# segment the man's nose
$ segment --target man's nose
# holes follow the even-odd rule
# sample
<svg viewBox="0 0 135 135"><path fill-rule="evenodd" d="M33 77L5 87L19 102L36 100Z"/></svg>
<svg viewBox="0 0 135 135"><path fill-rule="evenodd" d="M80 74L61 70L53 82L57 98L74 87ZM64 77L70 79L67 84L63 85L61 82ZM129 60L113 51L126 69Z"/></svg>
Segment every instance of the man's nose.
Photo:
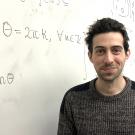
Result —
<svg viewBox="0 0 135 135"><path fill-rule="evenodd" d="M104 58L104 63L109 64L113 63L113 54L109 51L107 51Z"/></svg>

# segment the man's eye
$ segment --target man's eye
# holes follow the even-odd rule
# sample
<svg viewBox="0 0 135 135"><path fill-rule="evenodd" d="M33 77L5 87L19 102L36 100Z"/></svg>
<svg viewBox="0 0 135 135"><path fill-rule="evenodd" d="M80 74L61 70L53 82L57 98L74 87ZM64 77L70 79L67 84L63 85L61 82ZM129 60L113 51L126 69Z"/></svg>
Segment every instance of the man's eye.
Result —
<svg viewBox="0 0 135 135"><path fill-rule="evenodd" d="M103 49L98 49L95 51L97 55L103 55L105 52L105 50Z"/></svg>
<svg viewBox="0 0 135 135"><path fill-rule="evenodd" d="M112 51L113 54L117 55L121 53L122 49L123 48L113 48Z"/></svg>

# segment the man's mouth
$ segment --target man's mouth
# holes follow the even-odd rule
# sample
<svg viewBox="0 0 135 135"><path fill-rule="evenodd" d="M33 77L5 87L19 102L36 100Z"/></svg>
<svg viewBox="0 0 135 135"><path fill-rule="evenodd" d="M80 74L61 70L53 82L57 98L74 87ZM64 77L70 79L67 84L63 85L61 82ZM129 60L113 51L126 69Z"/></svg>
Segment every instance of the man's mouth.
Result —
<svg viewBox="0 0 135 135"><path fill-rule="evenodd" d="M115 72L113 71L117 68L113 67L103 67L100 69L106 72Z"/></svg>

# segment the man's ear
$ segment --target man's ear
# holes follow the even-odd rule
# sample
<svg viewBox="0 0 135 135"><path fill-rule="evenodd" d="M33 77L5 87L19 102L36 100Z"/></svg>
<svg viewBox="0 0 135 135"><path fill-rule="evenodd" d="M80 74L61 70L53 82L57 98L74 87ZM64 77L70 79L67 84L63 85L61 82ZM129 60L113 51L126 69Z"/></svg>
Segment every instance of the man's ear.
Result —
<svg viewBox="0 0 135 135"><path fill-rule="evenodd" d="M92 54L89 50L88 52L88 56L90 61L92 62Z"/></svg>
<svg viewBox="0 0 135 135"><path fill-rule="evenodd" d="M126 59L128 59L131 53L129 48L128 51L126 53Z"/></svg>

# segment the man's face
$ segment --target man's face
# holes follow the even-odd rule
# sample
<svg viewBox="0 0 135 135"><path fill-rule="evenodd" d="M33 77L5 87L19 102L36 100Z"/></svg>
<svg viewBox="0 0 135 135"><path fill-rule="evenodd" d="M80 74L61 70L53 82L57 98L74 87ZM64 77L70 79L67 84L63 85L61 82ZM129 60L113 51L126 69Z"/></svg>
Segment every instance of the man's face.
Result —
<svg viewBox="0 0 135 135"><path fill-rule="evenodd" d="M120 76L124 66L126 59L128 59L128 58L130 54L130 50L127 51L127 53L125 53L123 43L123 36L118 32L106 32L108 33L103 33L96 35L93 39L93 50L92 55L89 51L89 57L94 66L96 71L99 78L105 81L112 81L116 79L116 78Z"/></svg>

